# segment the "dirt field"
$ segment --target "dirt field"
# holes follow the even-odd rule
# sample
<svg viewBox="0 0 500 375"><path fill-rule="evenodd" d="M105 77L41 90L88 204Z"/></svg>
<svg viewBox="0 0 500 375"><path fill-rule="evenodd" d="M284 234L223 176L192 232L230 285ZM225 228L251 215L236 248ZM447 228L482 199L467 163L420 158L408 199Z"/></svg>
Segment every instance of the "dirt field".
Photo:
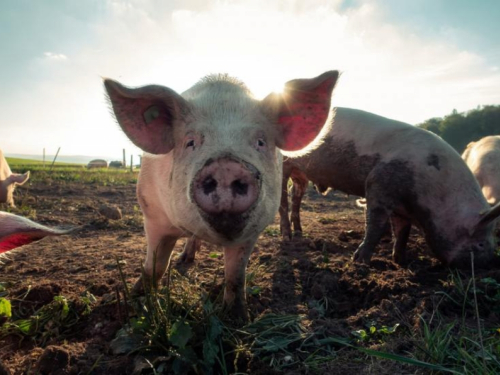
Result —
<svg viewBox="0 0 500 375"><path fill-rule="evenodd" d="M91 299L88 306L80 303L71 306L79 315L73 324L64 327L47 325L41 334L35 336L7 335L0 339L0 362L13 374L109 374L154 373L138 365L137 353L116 355L109 346L124 323L123 286L117 264L118 258L128 284L132 285L139 276L146 248L141 215L135 197L135 185L103 186L70 182L58 184L33 183L17 192L17 202L30 209L22 212L47 225L82 225L80 232L65 237L48 238L11 253L0 267L0 281L4 296L12 302L13 319L26 318L53 301L54 296L64 296L69 301L79 301L84 295ZM352 264L350 258L362 239L364 228L363 210L355 205L354 198L338 193L324 198L310 190L304 203L302 213L304 237L284 242L279 235L278 220L263 233L251 258L248 272L250 276L248 302L252 320L270 314L304 314L303 325L308 332L321 332L323 336L342 337L353 341L355 331L399 325L395 333L387 337L375 336L359 342L360 346L408 356L416 356L422 321L443 323L459 320L474 326L475 308L460 303L457 282L452 280L450 271L430 256L423 239L417 230L413 230L409 243L409 263L405 269L393 263L390 258L392 243L391 237L384 238L370 266ZM313 368L299 362L287 367L270 363L267 356L248 357L238 365L238 371L254 374L295 373L362 374L426 373L424 369L407 364L378 359L353 349L333 345L333 356ZM193 266L175 266L178 276L216 296L223 286L223 261L220 250L213 246L204 244ZM498 301L484 293L479 295L481 323L485 330L499 328ZM124 217L117 221L105 220L97 211L101 204L113 204L120 207ZM488 278L500 280L499 267L493 270L476 270L476 280ZM466 285L470 274L469 269L460 273ZM274 358L286 362L291 360L278 352ZM292 347L291 357L300 356L300 348ZM178 242L174 258L182 249L183 241ZM122 296L121 303L117 302L117 290ZM170 373L167 367L163 367L164 373Z"/></svg>

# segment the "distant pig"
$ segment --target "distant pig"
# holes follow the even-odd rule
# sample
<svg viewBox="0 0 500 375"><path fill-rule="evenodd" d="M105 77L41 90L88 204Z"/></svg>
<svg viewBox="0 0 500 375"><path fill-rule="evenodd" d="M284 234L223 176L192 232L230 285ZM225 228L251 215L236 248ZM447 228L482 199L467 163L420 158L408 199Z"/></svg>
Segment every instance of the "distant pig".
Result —
<svg viewBox="0 0 500 375"><path fill-rule="evenodd" d="M495 205L500 202L500 136L487 136L476 142L470 142L462 156L481 186L483 194L490 205Z"/></svg>
<svg viewBox="0 0 500 375"><path fill-rule="evenodd" d="M4 253L8 251L41 239L48 236L67 234L74 229L64 229L50 228L34 222L28 219L12 214L0 211L0 254Z"/></svg>
<svg viewBox="0 0 500 375"><path fill-rule="evenodd" d="M0 203L7 203L10 207L15 207L13 196L14 189L18 185L23 185L29 178L30 173L29 171L24 174L20 174L12 173L10 168L4 156L2 151L0 149Z"/></svg>
<svg viewBox="0 0 500 375"><path fill-rule="evenodd" d="M128 88L113 80L105 79L104 84L118 123L133 143L145 151L137 187L138 200L144 215L147 244L147 253L144 269L148 279L159 280L168 266L174 245L179 238L194 235L201 239L224 247L225 279L224 304L234 319L245 320L247 316L245 304L245 271L249 257L260 233L273 220L278 208L281 189L282 157L280 150L295 151L305 148L318 138L330 114L331 94L338 77L338 71L331 71L311 79L299 79L288 82L281 94L273 93L260 101L255 99L243 83L226 75L208 76L180 95L169 88L155 85L136 88ZM139 279L135 289L139 292L143 284Z"/></svg>
<svg viewBox="0 0 500 375"><path fill-rule="evenodd" d="M500 214L500 206L490 207L486 201L475 178L458 153L438 136L416 127L359 110L337 107L331 129L321 145L310 153L300 157L285 159L280 211L282 232L285 237L291 237L291 229L288 217L288 204L287 185L289 177L293 178L295 193L293 197L292 218L295 231L301 232L299 206L309 179L322 191L331 188L350 194L366 198L366 231L364 239L354 254L354 261L368 263L386 228L386 224L390 221L395 239L392 258L399 263L405 262L405 251L412 223L418 225L422 230L428 245L438 259L446 264L460 265L470 259L470 252L474 252L476 261L486 261L491 258L496 247L493 233L494 221Z"/></svg>

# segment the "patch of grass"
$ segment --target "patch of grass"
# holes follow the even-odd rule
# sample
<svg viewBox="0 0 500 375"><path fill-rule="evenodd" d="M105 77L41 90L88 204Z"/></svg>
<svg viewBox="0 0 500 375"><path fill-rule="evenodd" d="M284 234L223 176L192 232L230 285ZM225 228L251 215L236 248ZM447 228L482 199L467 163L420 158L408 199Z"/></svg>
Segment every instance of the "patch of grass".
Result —
<svg viewBox="0 0 500 375"><path fill-rule="evenodd" d="M378 328L375 324L370 324L365 331L365 329L357 330L352 332L353 336L355 336L358 342L382 342L387 335L391 335L395 333L400 324L396 323L393 327L382 326Z"/></svg>
<svg viewBox="0 0 500 375"><path fill-rule="evenodd" d="M266 227L263 233L268 236L273 237L278 237L281 235L279 227L276 227L275 225L271 225L267 227Z"/></svg>
<svg viewBox="0 0 500 375"><path fill-rule="evenodd" d="M486 278L476 281L474 275L474 268L470 278L464 276L458 271L452 271L446 285L452 290L436 293L442 296L441 302L428 321L422 319L422 328L418 338L418 349L417 356L424 360L441 365L462 374L491 374L500 373L500 338L498 327L483 327L481 316L498 311L498 303L500 299L500 284L494 278ZM439 309L448 304L460 308L461 314L452 319L441 314Z"/></svg>
<svg viewBox="0 0 500 375"><path fill-rule="evenodd" d="M368 345L381 342L395 332L398 326L389 327L372 325L365 333L367 339L360 339L360 335L353 337L332 337L322 329L311 329L305 315L289 315L267 314L258 317L251 323L238 329L229 323L222 308L221 293L213 293L215 282L205 290L199 285L191 283L175 270L170 270L166 287L152 289L149 285L145 285L148 292L138 299L131 299L134 313L111 345L115 353L136 353L153 373L167 372L177 374L195 373L212 374L246 373L249 361L259 362L273 370L286 372L290 370L311 373L321 373L325 366L329 366L341 359L338 354L339 350L354 350L376 358L395 361L438 371L448 370L441 366L421 361L411 357L377 351L355 344ZM253 285L255 274L249 273L247 288L248 295L261 293L257 285Z"/></svg>
<svg viewBox="0 0 500 375"><path fill-rule="evenodd" d="M7 157L5 159L11 168L16 167L22 166L22 167L26 166L31 167L31 166L36 167L43 166L44 162L40 160L27 159ZM83 164L68 163L55 161L54 167L68 166L77 167L81 167ZM46 166L50 167L52 163L52 160L46 160L45 165Z"/></svg>
<svg viewBox="0 0 500 375"><path fill-rule="evenodd" d="M99 168L88 169L83 165L76 165L64 164L55 166L51 171L50 166L36 165L17 165L12 169L19 173L23 173L30 170L30 183L37 183L50 184L54 183L59 185L72 182L86 184L98 184L104 186L113 186L118 185L133 184L137 182L138 171L131 172L127 169L119 169L109 168L111 169Z"/></svg>
<svg viewBox="0 0 500 375"><path fill-rule="evenodd" d="M55 296L53 301L43 306L27 319L17 319L12 317L16 312L12 313L10 301L4 298L0 298L0 304L2 307L0 312L0 320L2 315L8 318L0 322L0 338L10 335L15 335L23 337L30 337L39 345L43 345L51 338L56 337L69 330L83 317L89 314L95 301L95 297L89 293L75 301L69 301L63 296Z"/></svg>

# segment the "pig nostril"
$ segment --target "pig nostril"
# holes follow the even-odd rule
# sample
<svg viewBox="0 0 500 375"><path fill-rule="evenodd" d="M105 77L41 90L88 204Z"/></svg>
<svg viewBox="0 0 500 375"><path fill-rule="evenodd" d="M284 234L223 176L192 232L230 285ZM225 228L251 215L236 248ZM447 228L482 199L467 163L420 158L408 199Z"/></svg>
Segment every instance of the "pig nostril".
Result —
<svg viewBox="0 0 500 375"><path fill-rule="evenodd" d="M247 195L248 189L248 184L243 182L239 180L236 180L231 183L231 189L234 195Z"/></svg>
<svg viewBox="0 0 500 375"><path fill-rule="evenodd" d="M205 195L208 195L216 190L217 186L217 181L213 178L210 176L209 176L203 180L202 184L202 188Z"/></svg>

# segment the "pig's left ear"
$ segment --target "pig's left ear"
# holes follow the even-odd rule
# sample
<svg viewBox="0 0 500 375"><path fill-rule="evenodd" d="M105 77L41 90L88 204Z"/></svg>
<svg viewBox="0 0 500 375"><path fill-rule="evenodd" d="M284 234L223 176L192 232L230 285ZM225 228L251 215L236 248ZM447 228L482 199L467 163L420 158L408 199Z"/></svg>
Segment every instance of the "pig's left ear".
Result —
<svg viewBox="0 0 500 375"><path fill-rule="evenodd" d="M320 133L329 115L330 109L332 91L338 79L339 75L339 71L328 71L317 77L310 79L298 79L287 82L282 93L273 93L267 96L262 102L263 110L271 116L278 124L276 145L283 150L288 151L297 151L302 149L311 143Z"/></svg>
<svg viewBox="0 0 500 375"><path fill-rule="evenodd" d="M480 219L476 227L477 228L483 227L489 224L500 216L500 203L492 207L487 211L482 214Z"/></svg>
<svg viewBox="0 0 500 375"><path fill-rule="evenodd" d="M165 154L171 151L174 146L173 128L177 122L182 121L189 106L185 100L174 91L166 87L153 85L136 88L128 88L115 81L108 79L104 79L104 85L108 94L115 116L119 124L130 140L137 146L148 153L157 154Z"/></svg>
<svg viewBox="0 0 500 375"><path fill-rule="evenodd" d="M47 236L61 235L71 233L76 228L64 230L66 229L50 228L34 222L28 219L19 216L4 212L0 212L0 254L21 246L37 241Z"/></svg>

